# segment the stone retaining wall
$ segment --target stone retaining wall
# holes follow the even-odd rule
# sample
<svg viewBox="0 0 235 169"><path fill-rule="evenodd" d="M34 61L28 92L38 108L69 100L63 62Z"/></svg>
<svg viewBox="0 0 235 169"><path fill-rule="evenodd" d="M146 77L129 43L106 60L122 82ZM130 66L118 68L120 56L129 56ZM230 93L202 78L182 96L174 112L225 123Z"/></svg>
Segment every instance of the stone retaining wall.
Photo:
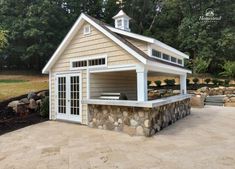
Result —
<svg viewBox="0 0 235 169"><path fill-rule="evenodd" d="M190 99L184 99L186 100L179 101L165 105L157 107L151 108L146 108L117 106L97 105L88 105L89 121L88 127L103 129L110 130L119 131L127 133L131 135L138 135L151 136L162 129L170 125L176 121L190 114Z"/></svg>

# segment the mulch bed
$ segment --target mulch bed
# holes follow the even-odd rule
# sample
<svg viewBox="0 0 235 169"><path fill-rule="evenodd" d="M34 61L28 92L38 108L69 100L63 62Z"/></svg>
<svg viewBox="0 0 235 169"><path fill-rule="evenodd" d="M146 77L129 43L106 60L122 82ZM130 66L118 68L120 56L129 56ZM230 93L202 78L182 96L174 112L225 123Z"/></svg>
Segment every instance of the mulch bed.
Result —
<svg viewBox="0 0 235 169"><path fill-rule="evenodd" d="M43 118L37 113L31 113L24 117L20 117L15 114L15 113L8 110L3 110L1 111L0 112L0 135L22 128L28 126L39 123L44 122L48 120L47 118Z"/></svg>

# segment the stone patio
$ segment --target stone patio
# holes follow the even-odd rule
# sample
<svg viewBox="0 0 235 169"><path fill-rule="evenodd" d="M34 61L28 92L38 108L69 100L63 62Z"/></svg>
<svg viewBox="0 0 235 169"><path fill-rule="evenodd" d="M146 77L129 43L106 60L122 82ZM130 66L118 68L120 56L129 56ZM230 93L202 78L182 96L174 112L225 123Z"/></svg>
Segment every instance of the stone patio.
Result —
<svg viewBox="0 0 235 169"><path fill-rule="evenodd" d="M211 107L206 107L203 109L192 109L192 113L188 116L161 131L156 135L150 138L139 136L132 137L127 134L104 130L93 129L86 126L68 123L51 121L38 124L28 127L0 136L0 168L3 169L107 169L188 169L192 168L201 169L235 169L235 108Z"/></svg>

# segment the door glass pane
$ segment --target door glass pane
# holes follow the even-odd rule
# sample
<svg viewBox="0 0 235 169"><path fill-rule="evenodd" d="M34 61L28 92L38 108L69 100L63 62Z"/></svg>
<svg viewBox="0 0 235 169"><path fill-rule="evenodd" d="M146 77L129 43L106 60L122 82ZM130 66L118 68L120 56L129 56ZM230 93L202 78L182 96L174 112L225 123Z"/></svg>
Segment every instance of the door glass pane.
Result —
<svg viewBox="0 0 235 169"><path fill-rule="evenodd" d="M66 77L58 77L58 113L66 114Z"/></svg>
<svg viewBox="0 0 235 169"><path fill-rule="evenodd" d="M70 90L71 88L70 94L71 98L70 107L71 105L70 112L71 110L71 115L79 115L79 104L80 106L79 97L79 76L73 76L71 77L70 78L71 83Z"/></svg>

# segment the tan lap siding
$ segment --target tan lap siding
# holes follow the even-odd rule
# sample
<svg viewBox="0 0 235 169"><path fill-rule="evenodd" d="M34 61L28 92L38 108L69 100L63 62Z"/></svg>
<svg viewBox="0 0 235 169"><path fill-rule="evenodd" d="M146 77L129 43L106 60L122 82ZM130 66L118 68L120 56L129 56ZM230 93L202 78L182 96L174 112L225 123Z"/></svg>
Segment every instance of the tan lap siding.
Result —
<svg viewBox="0 0 235 169"><path fill-rule="evenodd" d="M147 54L148 54L148 43L147 43L143 41L138 40L131 38L124 38L133 44L135 46Z"/></svg>
<svg viewBox="0 0 235 169"><path fill-rule="evenodd" d="M70 60L73 59L85 58L87 57L101 55L107 55L108 59L108 66L116 66L120 65L121 66L129 64L135 64L139 63L139 61L120 47L110 39L100 32L91 26L91 32L88 36L83 34L83 25L80 30L79 30L63 53L54 65L51 71L53 74L60 72L70 72ZM87 98L87 90L86 85L87 81L86 76L86 70L83 70L82 75L82 100ZM52 100L51 107L53 118L56 114L55 101L56 103L55 96L55 85L51 85L52 89L51 90ZM82 105L82 116L81 114L83 124L87 124L87 105ZM51 83L55 84L54 80L55 76L54 74L52 78ZM136 96L131 96L134 97Z"/></svg>

